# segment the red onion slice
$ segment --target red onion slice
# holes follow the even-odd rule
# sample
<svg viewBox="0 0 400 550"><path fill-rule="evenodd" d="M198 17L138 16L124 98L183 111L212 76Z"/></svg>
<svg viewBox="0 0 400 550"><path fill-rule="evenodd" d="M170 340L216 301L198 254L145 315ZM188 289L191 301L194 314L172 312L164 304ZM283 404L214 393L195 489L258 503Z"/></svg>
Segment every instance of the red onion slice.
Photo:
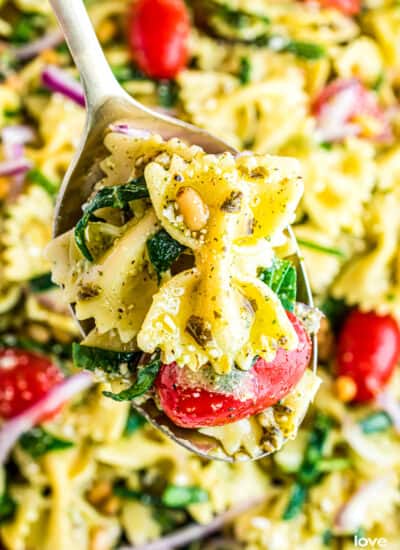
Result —
<svg viewBox="0 0 400 550"><path fill-rule="evenodd" d="M22 158L20 159L0 162L0 177L9 177L24 174L32 168L32 163L27 159Z"/></svg>
<svg viewBox="0 0 400 550"><path fill-rule="evenodd" d="M38 39L27 44L23 46L18 47L11 49L11 56L20 61L26 61L35 57L45 50L51 49L61 44L64 40L64 35L60 29L54 29Z"/></svg>
<svg viewBox="0 0 400 550"><path fill-rule="evenodd" d="M61 94L73 101L80 106L85 107L85 98L83 88L81 84L73 79L70 75L63 70L53 65L48 65L43 71L41 77L43 85L45 86L54 92Z"/></svg>
<svg viewBox="0 0 400 550"><path fill-rule="evenodd" d="M143 545L132 547L124 546L119 550L171 550L188 545L192 542L200 540L205 538L221 529L226 525L230 523L243 513L261 504L265 500L262 498L249 500L217 516L209 523L205 525L193 524L179 530L158 540Z"/></svg>
<svg viewBox="0 0 400 550"><path fill-rule="evenodd" d="M22 434L34 427L47 413L55 410L67 402L77 394L89 388L93 383L93 378L91 374L86 372L81 372L64 380L55 386L38 402L19 415L12 419L5 422L0 429L0 464L4 464L13 448Z"/></svg>
<svg viewBox="0 0 400 550"><path fill-rule="evenodd" d="M15 160L21 158L24 152L23 146L28 143L34 140L35 134L31 127L22 125L5 126L1 131L3 145L4 155L7 160Z"/></svg>

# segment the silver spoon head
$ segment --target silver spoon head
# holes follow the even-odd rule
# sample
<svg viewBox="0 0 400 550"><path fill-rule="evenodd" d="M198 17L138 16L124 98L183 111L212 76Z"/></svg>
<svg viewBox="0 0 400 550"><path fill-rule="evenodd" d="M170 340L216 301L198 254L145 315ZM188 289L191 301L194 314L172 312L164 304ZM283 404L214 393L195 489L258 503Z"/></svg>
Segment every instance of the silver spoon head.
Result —
<svg viewBox="0 0 400 550"><path fill-rule="evenodd" d="M176 119L152 111L144 107L140 107L127 96L109 97L97 110L88 113L86 127L78 149L64 179L56 204L54 228L54 238L74 227L82 215L82 205L87 201L96 183L103 177L99 165L106 155L104 144L104 138L109 126L119 121L123 121L141 130L159 135L166 140L176 137L190 144L197 145L209 153L238 152L223 141L198 128ZM215 438L203 434L196 430L177 427L150 399L141 405L133 403L133 407L155 427L184 448L204 458L233 462L263 458L271 453L267 452L254 457L240 455L240 458L230 456L224 449L220 441ZM293 232L288 229L295 252L293 257L298 273L298 299L310 306L314 305L304 265ZM73 307L73 314L80 327L82 334L86 335L92 327L92 323L77 321ZM317 344L314 336L313 347L312 368L315 373L317 366Z"/></svg>

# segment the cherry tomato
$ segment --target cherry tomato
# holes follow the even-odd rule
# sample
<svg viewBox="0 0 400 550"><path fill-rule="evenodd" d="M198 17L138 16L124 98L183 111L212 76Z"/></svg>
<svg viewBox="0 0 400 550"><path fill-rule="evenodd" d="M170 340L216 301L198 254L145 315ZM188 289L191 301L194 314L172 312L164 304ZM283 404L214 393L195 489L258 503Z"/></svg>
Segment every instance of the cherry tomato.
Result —
<svg viewBox="0 0 400 550"><path fill-rule="evenodd" d="M23 412L28 408L36 403L47 394L50 389L61 381L64 377L59 368L47 358L38 354L15 348L0 349L0 417L7 419L12 418ZM46 420L58 412L59 408L44 417L41 421Z"/></svg>
<svg viewBox="0 0 400 550"><path fill-rule="evenodd" d="M355 15L359 13L361 9L361 0L318 0L322 7L330 8L334 8L338 10L347 15Z"/></svg>
<svg viewBox="0 0 400 550"><path fill-rule="evenodd" d="M165 79L174 78L186 64L188 56L188 40L190 24L188 11L183 0L137 0L133 2L128 25L128 38L133 57L140 69L152 78Z"/></svg>
<svg viewBox="0 0 400 550"><path fill-rule="evenodd" d="M246 387L246 392L251 388L252 397L242 401L238 398L228 394L209 391L201 387L191 386L182 383L182 373L183 369L175 364L163 365L156 380L156 387L162 409L176 425L187 428L193 428L209 426L218 426L237 421L258 413L277 402L286 395L297 384L304 372L310 360L312 345L309 337L301 323L293 314L287 313L296 331L299 340L297 349L289 352L279 348L273 361L269 363L259 358L249 372Z"/></svg>
<svg viewBox="0 0 400 550"><path fill-rule="evenodd" d="M400 330L395 320L389 316L379 316L373 312L363 313L356 309L350 313L343 326L338 340L337 359L337 371L339 376L347 376L353 379L357 387L355 402L365 402L371 400L381 391L391 376L400 358Z"/></svg>

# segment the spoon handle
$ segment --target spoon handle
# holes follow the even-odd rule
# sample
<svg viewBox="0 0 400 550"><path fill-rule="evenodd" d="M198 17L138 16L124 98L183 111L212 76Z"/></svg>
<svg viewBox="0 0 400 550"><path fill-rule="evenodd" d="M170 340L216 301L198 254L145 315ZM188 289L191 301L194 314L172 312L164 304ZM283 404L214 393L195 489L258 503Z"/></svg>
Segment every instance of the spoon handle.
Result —
<svg viewBox="0 0 400 550"><path fill-rule="evenodd" d="M89 113L92 112L104 102L105 98L126 95L116 80L106 60L82 0L49 0L65 35L71 53L82 79Z"/></svg>

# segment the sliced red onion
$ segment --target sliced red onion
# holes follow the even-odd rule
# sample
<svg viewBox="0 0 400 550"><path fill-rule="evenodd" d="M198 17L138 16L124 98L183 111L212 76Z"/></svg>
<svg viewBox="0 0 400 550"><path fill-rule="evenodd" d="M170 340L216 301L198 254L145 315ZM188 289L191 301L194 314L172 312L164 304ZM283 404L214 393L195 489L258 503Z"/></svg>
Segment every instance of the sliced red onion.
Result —
<svg viewBox="0 0 400 550"><path fill-rule="evenodd" d="M0 177L9 177L24 174L32 168L32 163L28 159L22 158L17 160L6 161L0 162Z"/></svg>
<svg viewBox="0 0 400 550"><path fill-rule="evenodd" d="M339 510L334 522L334 530L336 534L348 534L356 532L365 522L368 509L371 505L378 505L379 501L386 493L389 487L393 487L394 482L393 473L388 473L362 485Z"/></svg>
<svg viewBox="0 0 400 550"><path fill-rule="evenodd" d="M400 403L389 389L386 389L377 396L376 401L377 405L384 411L388 414L393 423L395 429L400 435Z"/></svg>
<svg viewBox="0 0 400 550"><path fill-rule="evenodd" d="M12 49L11 53L13 57L21 61L25 61L35 57L45 50L51 49L61 44L64 40L64 35L60 29L54 29L38 39L27 44L16 48Z"/></svg>
<svg viewBox="0 0 400 550"><path fill-rule="evenodd" d="M112 124L108 127L112 132L121 134L129 137L143 139L147 138L152 134L148 131L139 129L131 127L126 123L115 123L117 124Z"/></svg>
<svg viewBox="0 0 400 550"><path fill-rule="evenodd" d="M43 85L53 91L61 94L70 99L80 106L85 107L85 98L82 85L76 81L64 70L52 65L48 65L43 71L41 77Z"/></svg>
<svg viewBox="0 0 400 550"><path fill-rule="evenodd" d="M263 502L264 498L260 498L247 501L217 516L209 523L205 525L193 524L183 528L173 533L153 542L139 546L131 547L125 546L119 550L171 550L188 545L192 542L200 540L205 538L220 530L226 525L230 523L243 513L259 505Z"/></svg>
<svg viewBox="0 0 400 550"><path fill-rule="evenodd" d="M35 139L35 133L31 127L23 125L13 125L4 127L1 131L3 145L4 155L7 160L16 160L23 157L24 151L23 146Z"/></svg>
<svg viewBox="0 0 400 550"><path fill-rule="evenodd" d="M318 119L317 136L320 141L337 141L347 137L357 135L360 131L359 125L348 123L349 118L353 115L359 101L359 93L358 86L350 85L340 90L322 106L318 115Z"/></svg>
<svg viewBox="0 0 400 550"><path fill-rule="evenodd" d="M13 448L22 434L28 431L32 428L48 413L55 410L67 402L73 397L79 393L89 388L93 383L93 378L91 374L87 372L81 372L67 378L52 388L41 400L19 415L12 419L5 422L0 429L0 464L4 464Z"/></svg>

